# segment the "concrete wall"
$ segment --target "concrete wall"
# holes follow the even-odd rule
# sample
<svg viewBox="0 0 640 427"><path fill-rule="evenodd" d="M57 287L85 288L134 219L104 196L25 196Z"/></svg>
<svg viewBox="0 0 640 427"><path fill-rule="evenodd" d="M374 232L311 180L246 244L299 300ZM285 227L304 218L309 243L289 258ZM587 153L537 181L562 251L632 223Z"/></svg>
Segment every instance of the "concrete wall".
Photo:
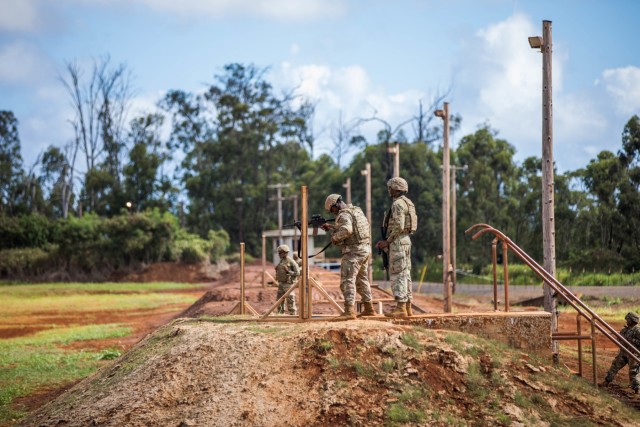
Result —
<svg viewBox="0 0 640 427"><path fill-rule="evenodd" d="M492 312L486 313L434 314L419 315L404 319L394 319L392 323L418 325L431 329L442 329L459 331L476 335L491 339L499 340L519 349L551 349L551 314L546 312Z"/></svg>

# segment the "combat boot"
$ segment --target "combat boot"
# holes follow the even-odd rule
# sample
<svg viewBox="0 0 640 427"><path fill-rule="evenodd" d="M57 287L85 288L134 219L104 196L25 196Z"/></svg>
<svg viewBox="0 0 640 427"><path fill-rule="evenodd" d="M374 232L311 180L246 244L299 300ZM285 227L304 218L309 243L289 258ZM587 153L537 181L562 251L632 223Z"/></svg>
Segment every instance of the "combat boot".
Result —
<svg viewBox="0 0 640 427"><path fill-rule="evenodd" d="M386 318L387 317L398 318L402 318L407 317L406 303L404 302L400 302L398 301L395 309L389 313L385 313Z"/></svg>
<svg viewBox="0 0 640 427"><path fill-rule="evenodd" d="M413 316L412 307L412 303L411 301L407 301L406 304L406 308L407 316L409 317Z"/></svg>
<svg viewBox="0 0 640 427"><path fill-rule="evenodd" d="M337 321L349 320L353 320L357 318L356 316L355 309L353 305L345 305L344 310L344 311L341 315L336 318L333 319Z"/></svg>
<svg viewBox="0 0 640 427"><path fill-rule="evenodd" d="M368 302L364 302L362 303L363 307L363 311L358 315L358 317L369 316L377 316L373 307L373 303L370 301Z"/></svg>

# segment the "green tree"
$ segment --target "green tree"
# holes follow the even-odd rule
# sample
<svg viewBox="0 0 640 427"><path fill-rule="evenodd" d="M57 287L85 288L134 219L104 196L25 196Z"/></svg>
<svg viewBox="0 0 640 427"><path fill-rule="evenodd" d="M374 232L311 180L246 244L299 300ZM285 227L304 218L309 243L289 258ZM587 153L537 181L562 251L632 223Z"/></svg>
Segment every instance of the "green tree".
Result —
<svg viewBox="0 0 640 427"><path fill-rule="evenodd" d="M18 121L12 111L0 111L0 213L13 214L19 201L21 194L24 190L23 184L25 176L22 167L21 147L18 129Z"/></svg>

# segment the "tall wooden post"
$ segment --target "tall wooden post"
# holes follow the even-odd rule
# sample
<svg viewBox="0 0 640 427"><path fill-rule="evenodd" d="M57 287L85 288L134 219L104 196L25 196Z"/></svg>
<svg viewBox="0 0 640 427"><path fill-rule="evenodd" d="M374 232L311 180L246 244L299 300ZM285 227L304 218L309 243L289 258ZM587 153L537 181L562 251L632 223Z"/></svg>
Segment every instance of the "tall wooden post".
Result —
<svg viewBox="0 0 640 427"><path fill-rule="evenodd" d="M343 186L346 190L346 202L347 204L351 204L352 203L351 192L351 178L349 177L348 176L344 185L343 183Z"/></svg>
<svg viewBox="0 0 640 427"><path fill-rule="evenodd" d="M240 306L240 314L242 315L246 314L245 303L245 243L240 243L240 281L241 285Z"/></svg>
<svg viewBox="0 0 640 427"><path fill-rule="evenodd" d="M556 273L555 238L554 195L554 170L553 147L553 112L552 89L552 21L544 20L543 25L542 48L543 60L542 105L542 205L543 252L544 266L546 271L555 277ZM544 285L544 309L552 314L552 328L555 333L558 327L557 320L557 301L550 286ZM554 343L553 351L556 356L558 352L557 342Z"/></svg>
<svg viewBox="0 0 640 427"><path fill-rule="evenodd" d="M450 160L449 137L449 104L445 102L443 110L436 110L435 115L442 118L444 122L443 152L442 203L443 243L443 287L444 311L448 313L452 311L452 290L450 281L451 269L451 248L450 217L451 219L450 200L451 193L450 186Z"/></svg>
<svg viewBox="0 0 640 427"><path fill-rule="evenodd" d="M400 154L399 152L400 146L399 142L396 142L395 145L394 169L394 177L399 177L400 175Z"/></svg>
<svg viewBox="0 0 640 427"><path fill-rule="evenodd" d="M299 317L302 319L309 319L312 313L311 294L309 287L308 264L308 191L306 186L301 186L301 244L302 272L300 282Z"/></svg>
<svg viewBox="0 0 640 427"><path fill-rule="evenodd" d="M366 166L365 170L361 171L361 174L365 176L366 198L366 216L369 224L370 230L370 235L372 235L372 223L371 212L372 208L371 203L371 164L366 162ZM370 255L368 263L368 278L371 285L373 284L373 273L372 269L373 261L373 257Z"/></svg>
<svg viewBox="0 0 640 427"><path fill-rule="evenodd" d="M452 176L450 184L451 188L451 205L452 209L451 220L451 253L452 273L451 277L452 285L452 289L451 293L454 294L456 289L457 279L456 267L457 263L456 237L456 229L457 223L456 219L457 189L456 182L457 168L455 165L451 167Z"/></svg>

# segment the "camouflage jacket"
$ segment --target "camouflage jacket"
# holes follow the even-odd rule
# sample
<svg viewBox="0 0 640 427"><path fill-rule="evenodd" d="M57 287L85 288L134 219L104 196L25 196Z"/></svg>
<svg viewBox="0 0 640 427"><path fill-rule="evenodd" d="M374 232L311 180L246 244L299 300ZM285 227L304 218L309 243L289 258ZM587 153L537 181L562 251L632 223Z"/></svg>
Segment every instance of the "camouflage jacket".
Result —
<svg viewBox="0 0 640 427"><path fill-rule="evenodd" d="M637 324L632 327L625 326L620 333L626 340L633 344L636 348L640 349L640 325Z"/></svg>
<svg viewBox="0 0 640 427"><path fill-rule="evenodd" d="M384 224L387 226L387 242L391 243L395 241L411 234L410 227L411 216L413 216L417 223L417 218L415 214L415 208L412 202L405 196L394 198L390 211L390 215L387 219L387 214L385 214Z"/></svg>
<svg viewBox="0 0 640 427"><path fill-rule="evenodd" d="M300 266L290 257L288 256L280 260L279 264L275 267L276 273L276 279L279 283L283 282L288 283L293 283L297 278L300 274Z"/></svg>

